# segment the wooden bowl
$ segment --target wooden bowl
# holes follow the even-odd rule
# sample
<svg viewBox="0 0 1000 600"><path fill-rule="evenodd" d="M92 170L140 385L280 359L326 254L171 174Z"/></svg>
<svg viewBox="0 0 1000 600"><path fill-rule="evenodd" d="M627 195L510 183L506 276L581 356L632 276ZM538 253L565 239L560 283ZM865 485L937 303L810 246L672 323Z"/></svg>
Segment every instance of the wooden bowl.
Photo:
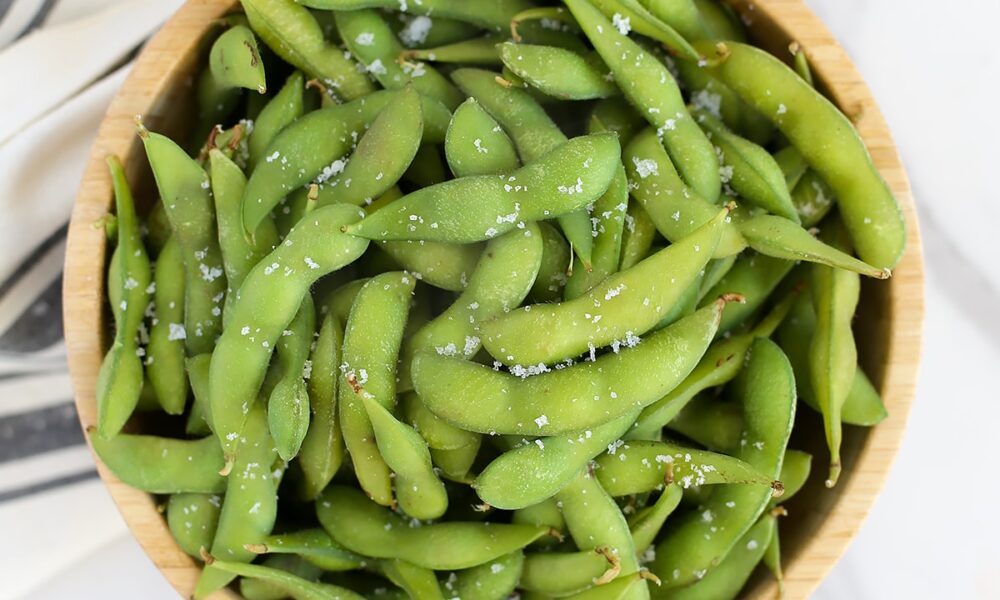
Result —
<svg viewBox="0 0 1000 600"><path fill-rule="evenodd" d="M834 565L860 527L881 488L898 450L914 395L922 332L923 302L922 250L915 210L907 178L882 115L851 61L817 17L799 0L737 0L732 3L748 24L755 43L786 59L788 43L798 40L809 58L819 85L855 122L881 172L902 205L909 229L907 252L888 283L865 282L857 329L862 364L882 393L890 417L873 429L846 428L844 438L845 475L833 490L824 489L820 473L789 506L790 517L782 521L782 544L785 555L786 598L806 598ZM152 177L134 131L133 116L141 113L150 129L179 134L191 109L193 75L205 52L204 38L218 18L234 7L235 0L192 0L183 6L144 49L128 79L111 104L101 126L76 201L69 230L64 279L65 339L81 424L85 427L96 424L95 380L109 338L104 301L104 278L107 247L102 229L93 226L113 205L112 187L104 161L106 154L120 155L139 198L152 197ZM99 472L132 532L159 569L182 596L190 596L201 568L175 544L151 496L122 484L97 460ZM796 442L812 446L819 466L826 456L818 419L808 410L801 410L799 427L807 426L808 439ZM761 576L750 585L750 597L773 599L776 589L773 580ZM222 591L216 597L236 597L231 591Z"/></svg>

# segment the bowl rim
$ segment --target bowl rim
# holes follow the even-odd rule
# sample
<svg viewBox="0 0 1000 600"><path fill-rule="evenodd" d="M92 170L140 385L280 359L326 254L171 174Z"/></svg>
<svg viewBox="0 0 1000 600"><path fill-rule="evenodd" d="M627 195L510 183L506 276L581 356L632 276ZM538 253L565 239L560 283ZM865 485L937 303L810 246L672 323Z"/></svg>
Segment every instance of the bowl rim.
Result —
<svg viewBox="0 0 1000 600"><path fill-rule="evenodd" d="M909 182L886 123L871 94L851 60L816 15L800 0L729 0L730 4L751 28L759 25L799 42L829 97L853 119L880 171L901 204L908 228L907 250L889 283L888 313L891 317L884 353L884 372L880 389L891 416L867 433L850 475L841 482L837 500L813 535L785 566L785 598L807 598L837 562L855 536L883 486L902 441L917 382L924 308L924 274L920 234ZM137 171L135 158L140 149L134 134L133 116L148 113L181 69L181 57L195 55L204 30L235 6L236 0L193 0L185 3L147 44L112 101L101 124L76 197L68 232L63 289L63 312L66 349L77 409L83 429L96 424L95 383L104 348L103 288L106 241L102 230L93 226L111 207L112 190L103 157L116 153L128 167L130 180ZM98 471L133 535L168 581L183 596L190 597L201 567L175 544L152 495L130 488L115 478L95 455ZM773 581L760 581L748 591L752 598L773 598L778 588ZM216 593L212 598L237 598L229 589Z"/></svg>

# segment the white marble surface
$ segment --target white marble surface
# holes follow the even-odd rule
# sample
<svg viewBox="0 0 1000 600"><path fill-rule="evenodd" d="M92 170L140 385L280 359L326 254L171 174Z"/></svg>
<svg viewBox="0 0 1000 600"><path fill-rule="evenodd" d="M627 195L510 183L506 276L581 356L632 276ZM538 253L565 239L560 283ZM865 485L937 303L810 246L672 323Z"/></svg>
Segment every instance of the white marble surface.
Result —
<svg viewBox="0 0 1000 600"><path fill-rule="evenodd" d="M1000 396L992 378L1000 363L1000 255L995 246L994 232L1000 225L1000 194L994 181L1000 125L993 106L1000 91L1000 53L994 40L1000 9L999 0L954 0L946 4L930 0L807 0L843 43L869 83L890 124L910 174L921 217L927 260L927 319L921 381L904 446L886 488L856 540L814 597L821 600L907 598L1000 598L1000 482L992 469L996 428L1000 423ZM75 557L55 576L19 592L32 599L65 599L85 597L171 599L177 598L117 519L109 499L94 480L90 505L25 507L26 513L57 514L71 527L39 541L37 549L18 553L23 559L40 560L44 548L58 546ZM85 526L88 521L112 524L96 532ZM17 567L6 562L0 570Z"/></svg>

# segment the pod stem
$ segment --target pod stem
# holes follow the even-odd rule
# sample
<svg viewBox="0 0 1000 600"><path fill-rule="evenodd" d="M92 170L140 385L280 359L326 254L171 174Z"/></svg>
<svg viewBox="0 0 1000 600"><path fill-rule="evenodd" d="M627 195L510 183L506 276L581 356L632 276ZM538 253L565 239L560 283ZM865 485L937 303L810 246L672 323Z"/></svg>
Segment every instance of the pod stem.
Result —
<svg viewBox="0 0 1000 600"><path fill-rule="evenodd" d="M617 578L621 571L621 562L616 552L608 546L603 545L595 548L594 552L605 559L609 564L609 568L601 575L593 580L593 585L602 585L608 583Z"/></svg>

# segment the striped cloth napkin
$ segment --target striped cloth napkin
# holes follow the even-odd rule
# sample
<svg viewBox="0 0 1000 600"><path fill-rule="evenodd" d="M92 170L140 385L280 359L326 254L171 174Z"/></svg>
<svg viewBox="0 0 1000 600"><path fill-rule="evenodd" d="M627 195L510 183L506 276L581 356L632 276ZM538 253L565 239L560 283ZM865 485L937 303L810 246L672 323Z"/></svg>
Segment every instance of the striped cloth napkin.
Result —
<svg viewBox="0 0 1000 600"><path fill-rule="evenodd" d="M54 597L44 592L65 571L127 531L99 481L75 415L62 338L61 285L67 223L88 152L108 103L122 83L140 46L179 6L182 0L0 0L0 227L0 530L5 537L0 549L0 599Z"/></svg>

